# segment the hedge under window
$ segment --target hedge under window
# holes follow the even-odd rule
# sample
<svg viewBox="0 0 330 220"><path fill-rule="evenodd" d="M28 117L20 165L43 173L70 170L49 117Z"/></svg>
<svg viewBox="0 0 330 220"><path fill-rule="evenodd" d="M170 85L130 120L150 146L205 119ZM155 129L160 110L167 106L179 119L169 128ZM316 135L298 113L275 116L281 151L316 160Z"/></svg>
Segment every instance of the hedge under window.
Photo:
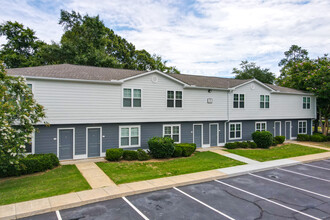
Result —
<svg viewBox="0 0 330 220"><path fill-rule="evenodd" d="M124 88L123 95L123 107L141 107L141 89L138 89Z"/></svg>
<svg viewBox="0 0 330 220"><path fill-rule="evenodd" d="M310 109L310 97L303 97L303 109Z"/></svg>
<svg viewBox="0 0 330 220"><path fill-rule="evenodd" d="M244 99L244 94L234 94L233 108L244 108L244 101L245 97Z"/></svg>
<svg viewBox="0 0 330 220"><path fill-rule="evenodd" d="M260 95L260 108L269 108L270 104L270 102L269 95Z"/></svg>

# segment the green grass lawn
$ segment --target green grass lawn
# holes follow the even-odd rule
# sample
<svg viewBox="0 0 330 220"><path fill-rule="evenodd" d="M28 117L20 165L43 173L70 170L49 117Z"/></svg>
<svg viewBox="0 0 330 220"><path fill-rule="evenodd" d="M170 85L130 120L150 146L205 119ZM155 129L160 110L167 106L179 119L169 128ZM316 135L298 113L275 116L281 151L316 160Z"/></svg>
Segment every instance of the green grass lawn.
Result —
<svg viewBox="0 0 330 220"><path fill-rule="evenodd" d="M96 164L117 184L127 183L137 181L152 179L196 172L209 170L233 166L240 165L244 164L244 163L228 158L212 152L197 152L190 157L184 158L180 158L172 160L161 162L145 162L141 163L137 162L126 162L118 163L114 162L108 163L100 162Z"/></svg>
<svg viewBox="0 0 330 220"><path fill-rule="evenodd" d="M226 150L226 151L255 160L262 162L265 161L280 159L293 157L311 154L326 152L326 150L299 145L295 144L289 144L281 146L277 147L274 147L270 149L234 149Z"/></svg>
<svg viewBox="0 0 330 220"><path fill-rule="evenodd" d="M36 199L52 196L73 192L75 192L89 189L91 188L87 182L83 177L75 165L65 165L41 174L18 177L20 178L6 179L0 179L0 205L2 205Z"/></svg>

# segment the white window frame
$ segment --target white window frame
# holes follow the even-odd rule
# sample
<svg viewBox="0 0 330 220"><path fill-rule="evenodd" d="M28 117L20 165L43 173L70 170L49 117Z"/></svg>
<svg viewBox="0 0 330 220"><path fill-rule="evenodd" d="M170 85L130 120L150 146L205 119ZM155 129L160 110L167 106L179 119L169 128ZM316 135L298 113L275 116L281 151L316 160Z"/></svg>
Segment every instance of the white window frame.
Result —
<svg viewBox="0 0 330 220"><path fill-rule="evenodd" d="M163 138L165 135L165 127L171 127L171 137L173 140L173 127L178 126L179 128L179 141L174 143L181 143L181 124L164 124L163 127Z"/></svg>
<svg viewBox="0 0 330 220"><path fill-rule="evenodd" d="M123 87L122 90L122 108L128 109L131 108L142 108L142 104L143 96L142 98L143 90L141 88L137 88ZM124 106L124 90L126 89L130 89L131 91L131 106ZM134 107L134 90L140 90L141 92L141 99L140 97L141 102L141 106L139 107Z"/></svg>
<svg viewBox="0 0 330 220"><path fill-rule="evenodd" d="M261 122L255 122L255 131L262 131L262 124L265 124L265 131L267 131L267 122L263 121ZM257 129L257 124L260 124L260 130Z"/></svg>
<svg viewBox="0 0 330 220"><path fill-rule="evenodd" d="M122 125L124 126L119 126L119 148L129 148L140 147L141 145L141 125ZM121 133L121 129L124 128L129 128L129 144L127 145L121 145L121 137L122 139ZM131 145L131 128L138 128L139 130L138 135L139 139L139 143L136 145Z"/></svg>
<svg viewBox="0 0 330 220"><path fill-rule="evenodd" d="M302 98L303 102L303 109L312 109L311 108L311 97L309 96L303 96L303 100ZM306 98L306 102L304 102L304 98ZM304 108L304 104L306 104L306 108ZM309 108L308 108L308 104L309 104ZM309 98L309 102L308 101Z"/></svg>
<svg viewBox="0 0 330 220"><path fill-rule="evenodd" d="M181 90L172 90L168 89L170 90L166 90L166 107L170 109L182 109L183 107L183 91ZM174 100L173 107L168 107L168 92L170 91L174 92L174 97L173 102ZM181 107L177 107L176 104L177 99L176 98L176 92L181 92L182 96L181 101Z"/></svg>
<svg viewBox="0 0 330 220"><path fill-rule="evenodd" d="M86 127L86 156L88 159L88 136L89 138L88 134L88 130L91 129L96 129L94 128L99 129L100 129L100 154L99 156L103 155L102 154L102 135L103 137L102 131L102 127Z"/></svg>
<svg viewBox="0 0 330 220"><path fill-rule="evenodd" d="M233 103L232 108L234 109L245 109L245 102L246 97L244 93L233 93ZM238 95L238 107L236 108L234 106L235 100L234 96L235 98L235 94ZM243 95L244 97L244 102L243 100L244 106L244 107L240 107L240 102L241 104L240 96Z"/></svg>
<svg viewBox="0 0 330 220"><path fill-rule="evenodd" d="M238 140L242 139L242 122L231 122L233 123L229 123L229 130L228 128L229 132L229 140ZM230 134L231 130L230 129L231 125L235 125L235 137L233 138L230 137ZM237 133L236 126L238 124L240 124L240 129L241 127L240 132L240 136L238 139L236 136L236 131Z"/></svg>
<svg viewBox="0 0 330 220"><path fill-rule="evenodd" d="M32 89L31 89L33 96L35 92L35 83L33 82L29 82L27 81L26 83L27 85L30 84L32 85Z"/></svg>
<svg viewBox="0 0 330 220"><path fill-rule="evenodd" d="M270 109L270 95L268 95L260 94L259 99L259 107L260 109ZM268 96L268 108L266 106L266 102L267 104L266 100L266 96ZM261 96L265 97L264 98L264 99L263 103L261 100ZM262 108L260 105L262 102L264 105L264 107Z"/></svg>
<svg viewBox="0 0 330 220"><path fill-rule="evenodd" d="M298 134L307 134L307 125L308 125L307 120L300 120L299 122L298 120ZM301 133L299 131L300 126L299 125L301 123L306 123L305 129L306 131ZM304 128L303 126L302 129Z"/></svg>

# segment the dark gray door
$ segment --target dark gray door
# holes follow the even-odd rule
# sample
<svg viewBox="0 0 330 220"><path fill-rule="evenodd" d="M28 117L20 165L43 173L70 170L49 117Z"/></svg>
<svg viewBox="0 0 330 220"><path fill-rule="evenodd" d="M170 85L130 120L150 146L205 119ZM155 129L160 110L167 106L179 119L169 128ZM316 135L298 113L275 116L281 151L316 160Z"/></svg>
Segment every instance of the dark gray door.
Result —
<svg viewBox="0 0 330 220"><path fill-rule="evenodd" d="M194 125L194 143L195 143L197 147L202 147L202 125Z"/></svg>
<svg viewBox="0 0 330 220"><path fill-rule="evenodd" d="M217 146L218 144L218 125L216 124L211 124L210 127L210 146Z"/></svg>
<svg viewBox="0 0 330 220"><path fill-rule="evenodd" d="M74 134L73 129L65 129L63 130L59 130L59 159L62 160L69 159L73 159L73 136Z"/></svg>
<svg viewBox="0 0 330 220"><path fill-rule="evenodd" d="M100 156L100 134L101 136L100 128L89 128L88 131L88 157L96 157Z"/></svg>
<svg viewBox="0 0 330 220"><path fill-rule="evenodd" d="M291 122L287 121L289 122L285 122L285 136L287 140L290 140L291 138Z"/></svg>
<svg viewBox="0 0 330 220"><path fill-rule="evenodd" d="M275 129L274 127L275 131L274 137L275 136L280 136L281 134L280 129L281 125L280 127L281 123L282 122L275 122Z"/></svg>

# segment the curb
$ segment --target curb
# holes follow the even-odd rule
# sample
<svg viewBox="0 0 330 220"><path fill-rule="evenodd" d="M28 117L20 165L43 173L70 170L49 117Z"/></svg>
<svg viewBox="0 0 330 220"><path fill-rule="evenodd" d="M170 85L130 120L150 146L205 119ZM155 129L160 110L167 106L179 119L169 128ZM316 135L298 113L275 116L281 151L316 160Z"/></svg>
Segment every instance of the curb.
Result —
<svg viewBox="0 0 330 220"><path fill-rule="evenodd" d="M32 216L64 209L72 208L97 202L138 194L160 190L187 185L200 183L212 181L217 179L221 179L233 177L250 173L268 170L280 167L284 167L306 163L320 160L329 159L330 156L326 156L318 158L307 159L303 161L294 160L289 158L284 160L288 163L265 167L257 167L253 169L246 171L240 171L232 173L226 173L224 169L236 168L241 166L245 166L249 165L249 164L213 170L175 176L142 181L130 183L122 184L115 186L106 187L65 194L51 197L23 202L0 206L0 210L13 209L14 209L16 213L16 205L21 205L28 202L40 200L44 200L50 204L50 202L53 198L66 196L71 197L77 197L78 201L62 205L59 205L47 208L42 208L38 210L30 210L27 212L17 213L13 215L4 216L0 217L0 220L9 219L14 219ZM86 199L84 200L80 194L83 192L94 191L103 191L107 196L102 196L90 199ZM165 179L166 178L167 182L173 182L161 185L152 184L153 181L161 181ZM194 179L193 175L198 174L202 175L207 173L212 172L209 177L195 178ZM131 187L135 184L136 185L140 184L139 189L134 189ZM174 180L180 178L184 177L188 177L187 180ZM112 194L108 193L112 190L115 192ZM259 164L265 163L264 161ZM273 162L277 160L271 161Z"/></svg>

